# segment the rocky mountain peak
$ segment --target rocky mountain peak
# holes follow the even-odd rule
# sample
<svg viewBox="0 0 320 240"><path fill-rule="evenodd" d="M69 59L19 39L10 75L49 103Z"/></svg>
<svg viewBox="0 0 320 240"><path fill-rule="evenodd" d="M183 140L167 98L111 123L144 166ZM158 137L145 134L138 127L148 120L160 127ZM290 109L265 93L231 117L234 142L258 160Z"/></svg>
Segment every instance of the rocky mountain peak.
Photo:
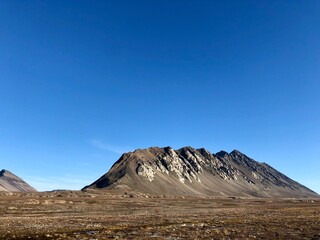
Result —
<svg viewBox="0 0 320 240"><path fill-rule="evenodd" d="M5 175L3 174L6 174L7 170L3 169L0 171L0 177Z"/></svg>
<svg viewBox="0 0 320 240"><path fill-rule="evenodd" d="M238 154L242 154L239 150L235 149L229 153L232 154L236 154L234 155Z"/></svg>
<svg viewBox="0 0 320 240"><path fill-rule="evenodd" d="M159 194L188 195L224 195L257 196L315 196L316 194L310 190L287 177L266 164L262 164L248 157L236 149L229 154L223 150L214 155L204 148L197 149L188 146L175 150L170 147L153 147L145 149L139 149L129 153L124 154L113 166L108 172L95 182L84 188L110 188L114 189L121 188L150 193Z"/></svg>
<svg viewBox="0 0 320 240"><path fill-rule="evenodd" d="M1 169L0 176L1 177L5 177L13 179L20 179L18 177L9 171L5 169L3 169L2 171Z"/></svg>
<svg viewBox="0 0 320 240"><path fill-rule="evenodd" d="M223 158L224 157L228 155L228 152L222 150L218 152L217 151L216 155Z"/></svg>
<svg viewBox="0 0 320 240"><path fill-rule="evenodd" d="M246 158L246 155L241 152L240 151L235 149L235 150L232 151L228 154L235 156L245 156Z"/></svg>
<svg viewBox="0 0 320 240"><path fill-rule="evenodd" d="M20 178L9 171L4 169L0 171L0 191L19 192L23 192L32 191L32 192L36 191L36 190Z"/></svg>
<svg viewBox="0 0 320 240"><path fill-rule="evenodd" d="M196 149L190 146L186 146L181 148L177 151L188 151L192 152L196 151Z"/></svg>

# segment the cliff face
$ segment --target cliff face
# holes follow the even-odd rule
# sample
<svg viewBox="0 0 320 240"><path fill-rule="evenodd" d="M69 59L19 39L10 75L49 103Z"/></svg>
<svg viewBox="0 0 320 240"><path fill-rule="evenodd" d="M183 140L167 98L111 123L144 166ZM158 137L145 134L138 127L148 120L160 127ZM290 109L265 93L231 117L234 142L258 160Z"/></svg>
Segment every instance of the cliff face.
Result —
<svg viewBox="0 0 320 240"><path fill-rule="evenodd" d="M0 191L17 192L33 192L38 191L32 187L20 178L15 175L7 170L2 170L0 173Z"/></svg>
<svg viewBox="0 0 320 240"><path fill-rule="evenodd" d="M272 197L314 197L319 195L309 189L287 177L265 163L260 163L235 150L229 153L223 151L213 154L205 149L195 149L191 147L186 147L176 150L169 147L163 148L153 147L146 149L138 150L124 154L121 157L112 167L109 172L84 189L126 189L145 193L175 195L195 195L218 196L241 196Z"/></svg>

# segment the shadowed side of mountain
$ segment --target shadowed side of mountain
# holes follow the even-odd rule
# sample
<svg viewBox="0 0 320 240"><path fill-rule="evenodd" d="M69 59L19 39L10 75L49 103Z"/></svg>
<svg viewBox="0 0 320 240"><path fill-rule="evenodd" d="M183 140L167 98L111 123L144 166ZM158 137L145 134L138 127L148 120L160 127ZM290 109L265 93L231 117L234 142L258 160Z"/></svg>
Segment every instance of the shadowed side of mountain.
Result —
<svg viewBox="0 0 320 240"><path fill-rule="evenodd" d="M96 181L83 189L128 190L151 194L193 196L197 195L208 196L228 196L251 197L318 197L316 193L279 172L265 163L260 163L248 157L239 151L235 150L230 153L223 151L213 154L204 148L196 149L189 147L185 147L175 150L170 147L161 148L157 147L153 147L146 149L140 149L122 155L118 161L114 164L108 172Z"/></svg>
<svg viewBox="0 0 320 240"><path fill-rule="evenodd" d="M0 191L13 192L36 192L37 190L29 185L29 184L9 171L3 169L0 173Z"/></svg>

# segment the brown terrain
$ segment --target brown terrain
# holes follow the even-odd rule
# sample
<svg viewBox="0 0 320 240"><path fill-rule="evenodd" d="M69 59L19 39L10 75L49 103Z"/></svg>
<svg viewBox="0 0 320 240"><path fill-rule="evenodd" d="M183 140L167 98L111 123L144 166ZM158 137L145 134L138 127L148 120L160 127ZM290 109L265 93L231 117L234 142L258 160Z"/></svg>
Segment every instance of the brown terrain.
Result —
<svg viewBox="0 0 320 240"><path fill-rule="evenodd" d="M1 193L0 198L0 239L7 239L320 239L320 200L308 198L300 199L250 198L208 197L172 197L160 195L137 194L133 192L115 193L110 191L106 192L100 190L84 192L67 191L32 193Z"/></svg>
<svg viewBox="0 0 320 240"><path fill-rule="evenodd" d="M2 186L8 186L4 191L0 192L0 239L169 239L320 239L320 199L318 194L284 175L265 163L260 163L235 150L230 153L222 152L212 154L206 150L187 147L177 150L155 147L124 154L105 175L81 191L67 191L36 192L21 179L7 171L2 171ZM11 185L16 187L8 190Z"/></svg>

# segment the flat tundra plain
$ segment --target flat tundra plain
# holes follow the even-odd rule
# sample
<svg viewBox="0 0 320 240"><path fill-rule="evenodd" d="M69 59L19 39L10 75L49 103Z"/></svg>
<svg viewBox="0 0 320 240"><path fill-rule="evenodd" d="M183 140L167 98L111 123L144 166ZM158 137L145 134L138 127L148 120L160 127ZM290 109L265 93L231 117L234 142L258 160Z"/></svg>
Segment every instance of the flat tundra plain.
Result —
<svg viewBox="0 0 320 240"><path fill-rule="evenodd" d="M155 196L128 192L116 193L101 191L82 192L78 191L56 191L54 192L26 193L0 193L0 239L7 239L141 239L320 239L320 199L274 199L223 197L181 197Z"/></svg>

